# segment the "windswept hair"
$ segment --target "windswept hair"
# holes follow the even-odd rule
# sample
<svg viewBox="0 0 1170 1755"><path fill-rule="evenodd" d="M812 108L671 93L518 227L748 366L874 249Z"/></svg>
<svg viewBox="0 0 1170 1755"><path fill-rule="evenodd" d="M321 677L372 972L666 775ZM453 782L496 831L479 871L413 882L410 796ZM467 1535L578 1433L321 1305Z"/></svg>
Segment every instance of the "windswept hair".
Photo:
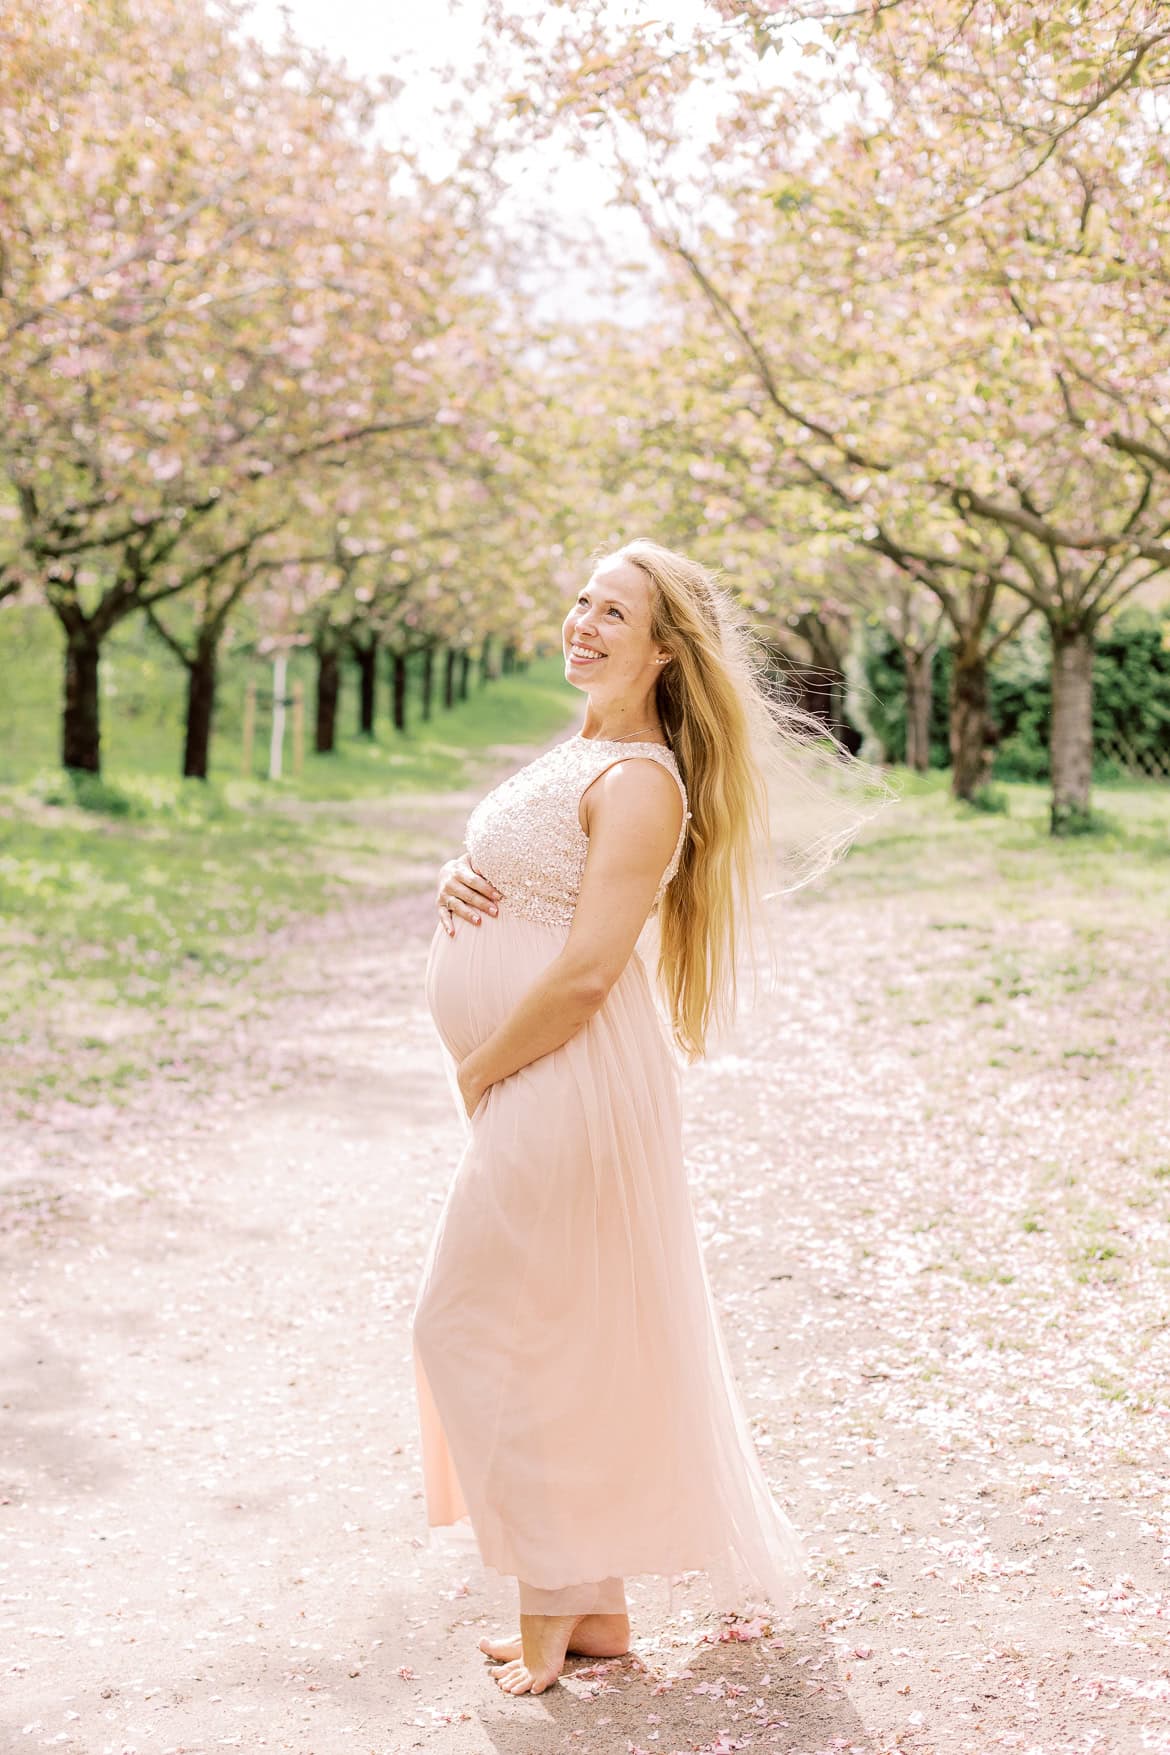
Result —
<svg viewBox="0 0 1170 1755"><path fill-rule="evenodd" d="M793 890L822 872L845 847L866 815L834 784L838 772L849 774L844 791L856 790L855 773L865 772L818 719L779 697L764 645L753 632L741 606L713 573L692 559L648 540L635 538L615 553L647 574L651 585L651 638L672 655L656 682L656 707L686 785L691 817L676 875L665 891L658 913L658 974L667 1003L674 1040L690 1061L703 1056L709 1036L735 1017L740 956L761 920L766 878L781 873L781 890Z"/></svg>

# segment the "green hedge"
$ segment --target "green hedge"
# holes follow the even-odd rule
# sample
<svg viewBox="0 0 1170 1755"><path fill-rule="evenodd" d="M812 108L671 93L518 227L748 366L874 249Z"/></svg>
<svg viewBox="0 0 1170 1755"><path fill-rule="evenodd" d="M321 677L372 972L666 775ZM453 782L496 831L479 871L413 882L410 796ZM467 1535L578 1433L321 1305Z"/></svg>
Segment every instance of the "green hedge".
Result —
<svg viewBox="0 0 1170 1755"><path fill-rule="evenodd" d="M1046 629L1039 623L1029 623L1021 634L998 654L989 673L989 710L998 735L993 773L1002 778L1044 782L1049 778L1048 740L1051 702L1051 648Z"/></svg>
<svg viewBox="0 0 1170 1755"><path fill-rule="evenodd" d="M1127 745L1136 761L1170 765L1170 610L1125 609L1098 635L1094 660L1094 735L1098 778L1115 777L1123 772L1114 755L1117 742ZM1051 700L1050 647L1046 631L1039 622L1028 624L1021 634L998 654L989 674L989 711L999 734L994 771L998 778L1043 781L1049 776L1047 743ZM893 760L905 759L906 716L902 658L894 642L883 629L868 632L863 673L871 695L866 715ZM948 704L951 652L944 648L935 660L931 737L931 766L948 767Z"/></svg>
<svg viewBox="0 0 1170 1755"><path fill-rule="evenodd" d="M864 718L883 746L889 761L904 762L906 749L906 706L903 659L896 644L882 629L868 633L864 659L864 681L869 693L864 702ZM942 649L936 657L933 669L933 692L930 731L930 757L932 768L949 766L948 698L951 662L950 650Z"/></svg>

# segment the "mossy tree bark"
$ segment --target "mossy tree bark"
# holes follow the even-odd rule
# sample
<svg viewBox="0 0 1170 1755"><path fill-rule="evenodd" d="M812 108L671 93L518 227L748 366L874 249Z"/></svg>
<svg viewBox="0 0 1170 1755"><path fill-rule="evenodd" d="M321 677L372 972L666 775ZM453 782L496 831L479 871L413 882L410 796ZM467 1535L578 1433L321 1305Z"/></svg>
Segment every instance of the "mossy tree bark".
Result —
<svg viewBox="0 0 1170 1755"><path fill-rule="evenodd" d="M421 717L425 722L432 718L434 682L434 644L428 644L422 652L420 712Z"/></svg>
<svg viewBox="0 0 1170 1755"><path fill-rule="evenodd" d="M96 774L100 772L100 639L94 636L91 626L83 620L67 632L62 730L62 764L67 768Z"/></svg>
<svg viewBox="0 0 1170 1755"><path fill-rule="evenodd" d="M927 773L930 763L930 725L933 703L933 662L936 648L932 645L924 649L903 647L906 687L906 764L916 772Z"/></svg>
<svg viewBox="0 0 1170 1755"><path fill-rule="evenodd" d="M330 633L318 636L316 645L317 661L315 728L314 748L317 754L333 753L335 749L337 713L341 681L340 659L335 638Z"/></svg>
<svg viewBox="0 0 1170 1755"><path fill-rule="evenodd" d="M952 793L957 798L970 802L986 781L990 731L988 704L988 668L983 650L958 641L952 649L949 713L949 744L952 768Z"/></svg>
<svg viewBox="0 0 1170 1755"><path fill-rule="evenodd" d="M393 723L396 731L403 733L407 730L407 689L408 675L406 653L396 652L391 655L391 678Z"/></svg>
<svg viewBox="0 0 1170 1755"><path fill-rule="evenodd" d="M1052 646L1052 704L1050 730L1051 826L1053 834L1066 834L1084 827L1090 818L1093 750L1093 664L1094 630L1092 622L1050 623Z"/></svg>
<svg viewBox="0 0 1170 1755"><path fill-rule="evenodd" d="M208 776L210 749L217 689L218 659L217 640L199 640L188 668L187 709L183 763L183 777L206 780Z"/></svg>
<svg viewBox="0 0 1170 1755"><path fill-rule="evenodd" d="M370 737L374 736L376 719L377 665L379 647L377 635L371 634L364 640L355 638L352 647L354 659L358 670L359 688L359 735Z"/></svg>

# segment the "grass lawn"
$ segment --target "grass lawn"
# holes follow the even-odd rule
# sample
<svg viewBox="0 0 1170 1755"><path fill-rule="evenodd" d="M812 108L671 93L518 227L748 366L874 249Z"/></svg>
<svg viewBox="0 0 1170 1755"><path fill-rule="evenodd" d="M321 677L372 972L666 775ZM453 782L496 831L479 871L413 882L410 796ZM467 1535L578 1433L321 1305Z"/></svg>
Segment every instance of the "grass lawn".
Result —
<svg viewBox="0 0 1170 1755"><path fill-rule="evenodd" d="M338 800L453 787L474 778L478 753L486 743L528 743L549 737L579 707L579 697L565 683L559 658L535 661L526 673L482 685L473 665L467 700L446 711L437 705L441 681L437 663L432 720L422 721L418 665L412 661L407 702L407 734L396 734L389 725L389 685L386 670L379 671L377 734L373 739L357 736L357 677L353 665L344 665L337 750L324 758L312 754L313 655L300 649L289 660L288 688L299 682L306 700L305 767L299 779L291 777L293 746L290 712L284 744L285 779L274 785L266 779L272 691L271 665L229 650L222 661L211 755L210 785L229 806L253 808L260 799ZM118 792L148 812L172 809L183 788L174 784L181 769L186 673L140 621L110 637L101 664L101 736L103 779L113 792L91 795L98 808L119 808ZM59 749L63 646L54 618L37 606L5 606L0 614L0 786L60 791ZM242 733L246 684L255 684L257 708L251 770L242 775ZM198 785L189 798L209 790Z"/></svg>
<svg viewBox="0 0 1170 1755"><path fill-rule="evenodd" d="M1170 784L1155 782L1115 782L1094 787L1094 831L1055 841L1048 833L1050 795L1046 785L997 781L994 789L1005 808L993 813L957 803L950 798L948 774L936 771L924 776L896 769L899 802L881 812L856 845L825 896L842 884L877 894L914 889L933 902L948 892L967 893L979 907L1045 910L1054 886L1063 894L1079 894L1095 904L1116 889L1133 894L1143 905L1165 903L1170 882Z"/></svg>
<svg viewBox="0 0 1170 1755"><path fill-rule="evenodd" d="M173 673L154 674L161 659L129 640L105 667L102 777L74 782L54 764L57 677L47 623L25 612L26 651L14 615L0 615L0 645L9 686L0 709L0 1026L9 1047L0 1084L23 1101L52 1093L87 1103L108 1095L165 1059L175 1009L231 1011L243 978L263 955L265 932L349 900L384 895L450 854L431 800L475 785L501 761L501 747L539 744L568 728L581 705L556 658L533 662L525 674L470 685L468 700L424 723L413 700L411 730L396 735L383 720L377 737L342 736L332 756L307 755L303 774L276 783L239 773L238 725L227 723L210 783L180 779L181 689ZM343 724L356 716L356 681L342 700ZM241 695L241 680L229 670L224 699ZM266 750L267 730L260 722L256 750Z"/></svg>

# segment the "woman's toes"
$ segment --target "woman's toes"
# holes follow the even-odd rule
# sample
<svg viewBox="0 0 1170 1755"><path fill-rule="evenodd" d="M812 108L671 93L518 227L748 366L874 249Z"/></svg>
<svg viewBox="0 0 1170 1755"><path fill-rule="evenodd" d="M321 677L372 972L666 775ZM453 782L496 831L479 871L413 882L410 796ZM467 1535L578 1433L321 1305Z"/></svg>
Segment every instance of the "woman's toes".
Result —
<svg viewBox="0 0 1170 1755"><path fill-rule="evenodd" d="M518 1659L522 1651L520 1636L492 1638L486 1636L479 1641L479 1649L494 1660L501 1662Z"/></svg>
<svg viewBox="0 0 1170 1755"><path fill-rule="evenodd" d="M503 1691L514 1694L526 1691L531 1686L531 1678L525 1665L519 1661L506 1663L503 1668L495 1673L493 1678Z"/></svg>

